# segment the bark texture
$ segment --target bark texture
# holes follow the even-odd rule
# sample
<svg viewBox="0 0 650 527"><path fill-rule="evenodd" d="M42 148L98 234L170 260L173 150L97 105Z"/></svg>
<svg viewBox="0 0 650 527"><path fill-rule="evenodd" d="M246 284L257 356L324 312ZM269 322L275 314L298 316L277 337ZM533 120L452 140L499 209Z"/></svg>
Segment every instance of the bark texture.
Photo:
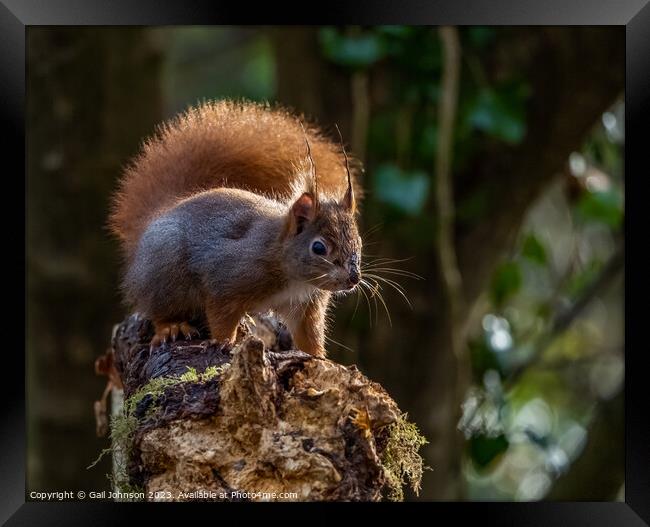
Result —
<svg viewBox="0 0 650 527"><path fill-rule="evenodd" d="M150 354L148 344L153 331L150 322L134 314L118 327L113 338L113 362L124 387L124 414L112 422L112 440L126 461L115 476L118 489L142 489L148 499L180 501L201 499L248 500L321 500L376 501L385 496L400 499L403 482L418 488L423 463L416 451L424 441L381 386L368 380L353 366L345 366L292 349L291 336L271 315L247 320L241 323L236 345L232 348L210 341L181 341L165 344Z"/></svg>

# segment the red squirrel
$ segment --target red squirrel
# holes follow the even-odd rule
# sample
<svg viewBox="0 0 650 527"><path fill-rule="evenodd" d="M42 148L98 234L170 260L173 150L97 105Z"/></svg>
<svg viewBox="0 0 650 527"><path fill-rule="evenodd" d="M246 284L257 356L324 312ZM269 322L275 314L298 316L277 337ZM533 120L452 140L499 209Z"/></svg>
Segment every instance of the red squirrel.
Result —
<svg viewBox="0 0 650 527"><path fill-rule="evenodd" d="M286 110L248 102L221 101L201 104L160 127L125 170L110 214L110 227L120 240L126 257L123 288L127 301L154 322L155 332L150 349L181 334L189 339L197 333L190 321L206 320L212 339L233 343L240 319L247 313L275 309L289 328L297 348L316 356L325 356L326 313L332 293L352 291L361 280L361 239L357 230L356 214L358 161L349 164L345 149L325 137L317 127L302 122Z"/></svg>

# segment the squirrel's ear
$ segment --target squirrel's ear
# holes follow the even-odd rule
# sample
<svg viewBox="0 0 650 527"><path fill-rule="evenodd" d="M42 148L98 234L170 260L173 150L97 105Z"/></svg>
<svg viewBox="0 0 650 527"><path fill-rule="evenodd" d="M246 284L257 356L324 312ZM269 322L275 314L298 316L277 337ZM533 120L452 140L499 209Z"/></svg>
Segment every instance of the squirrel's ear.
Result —
<svg viewBox="0 0 650 527"><path fill-rule="evenodd" d="M291 208L291 222L294 228L292 232L300 233L305 222L309 222L313 220L316 214L316 203L313 194L309 192L305 192L295 201Z"/></svg>

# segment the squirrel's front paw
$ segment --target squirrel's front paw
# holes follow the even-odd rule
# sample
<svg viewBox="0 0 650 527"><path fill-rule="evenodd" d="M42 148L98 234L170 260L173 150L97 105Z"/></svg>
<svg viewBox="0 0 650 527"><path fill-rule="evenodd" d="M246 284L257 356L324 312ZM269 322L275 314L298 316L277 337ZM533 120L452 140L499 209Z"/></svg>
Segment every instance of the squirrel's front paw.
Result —
<svg viewBox="0 0 650 527"><path fill-rule="evenodd" d="M155 333L150 342L150 352L153 352L154 349L169 340L173 342L177 340L180 332L188 341L194 336L199 336L199 331L186 322L179 323L155 323Z"/></svg>

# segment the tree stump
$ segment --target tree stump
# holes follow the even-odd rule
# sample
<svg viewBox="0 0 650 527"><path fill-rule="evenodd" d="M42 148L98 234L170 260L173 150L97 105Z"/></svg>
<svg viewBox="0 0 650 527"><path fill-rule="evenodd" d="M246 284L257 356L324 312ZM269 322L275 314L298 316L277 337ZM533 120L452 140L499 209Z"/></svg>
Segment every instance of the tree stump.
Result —
<svg viewBox="0 0 650 527"><path fill-rule="evenodd" d="M381 386L368 380L355 366L345 366L292 349L292 339L286 328L271 315L247 318L241 322L234 347L208 340L180 341L164 344L150 353L148 344L153 332L150 321L133 314L115 329L109 359L115 386L117 374L125 392L122 413L111 418L110 429L114 459L118 459L114 476L114 489L122 495L160 501L220 500L229 501L318 501L325 500L370 501L403 499L403 487L408 484L417 493L423 468L418 448L426 442Z"/></svg>

